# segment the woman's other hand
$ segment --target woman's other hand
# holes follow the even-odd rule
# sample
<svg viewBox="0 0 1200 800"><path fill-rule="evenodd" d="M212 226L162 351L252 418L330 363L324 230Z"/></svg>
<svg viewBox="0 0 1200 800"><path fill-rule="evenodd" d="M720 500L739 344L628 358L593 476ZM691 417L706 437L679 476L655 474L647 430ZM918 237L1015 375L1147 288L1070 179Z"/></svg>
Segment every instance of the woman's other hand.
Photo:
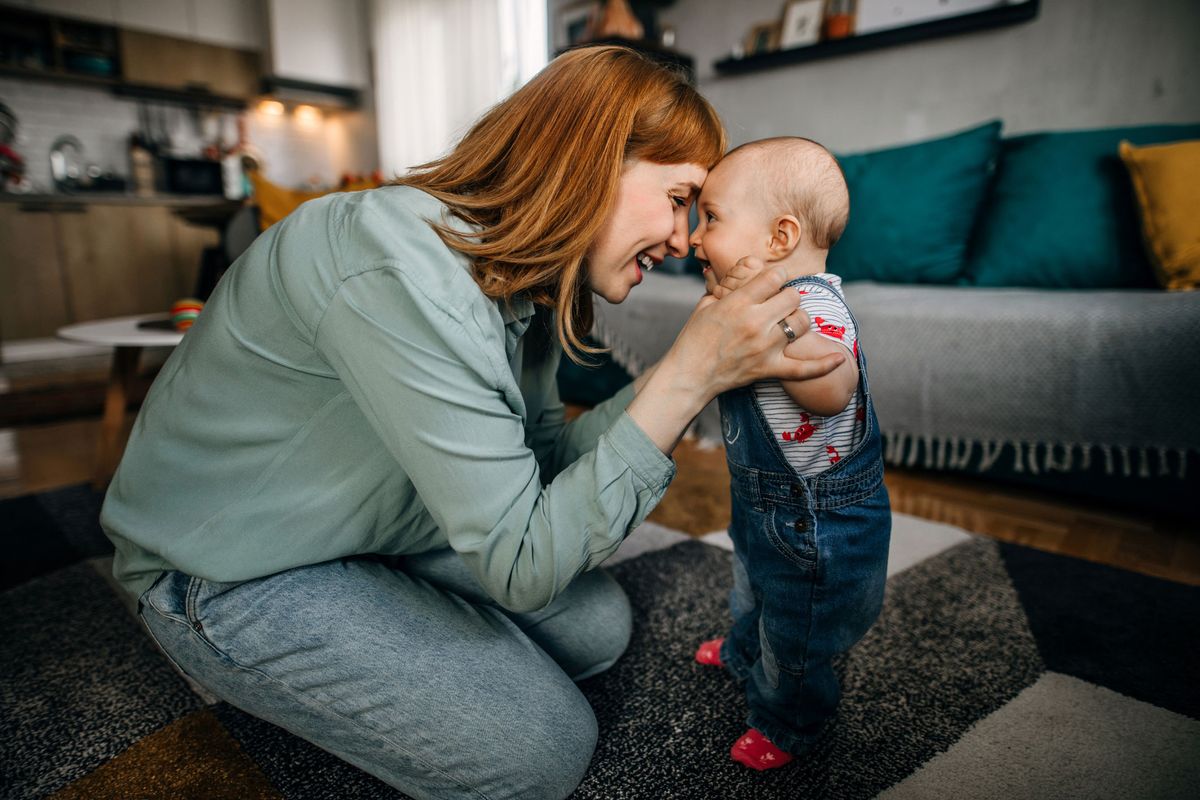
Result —
<svg viewBox="0 0 1200 800"><path fill-rule="evenodd" d="M846 359L840 352L812 359L789 358L783 350L790 341L780 322L785 321L797 337L808 331L807 316L798 310L796 292L790 288L780 291L788 277L783 267L760 268L754 277L718 300L713 294L702 297L673 345L627 411L664 452L669 453L685 427L718 393L766 378L785 380L804 380L827 375Z"/></svg>

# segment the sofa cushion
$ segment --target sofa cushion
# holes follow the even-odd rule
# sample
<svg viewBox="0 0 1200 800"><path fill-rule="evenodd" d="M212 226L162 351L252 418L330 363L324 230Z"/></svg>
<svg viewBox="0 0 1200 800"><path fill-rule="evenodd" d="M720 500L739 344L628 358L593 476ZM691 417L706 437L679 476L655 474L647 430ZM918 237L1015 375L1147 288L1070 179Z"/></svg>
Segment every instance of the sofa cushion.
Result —
<svg viewBox="0 0 1200 800"><path fill-rule="evenodd" d="M984 195L999 145L1000 121L994 121L960 133L930 141L839 158L848 183L851 200L850 220L843 236L830 252L827 268L847 280L871 280L893 283L953 283L963 274L969 233Z"/></svg>
<svg viewBox="0 0 1200 800"><path fill-rule="evenodd" d="M1145 147L1134 147L1127 140L1120 143L1120 155L1129 172L1140 212L1141 228L1147 252L1161 286L1172 291L1200 288L1200 140Z"/></svg>
<svg viewBox="0 0 1200 800"><path fill-rule="evenodd" d="M1136 212L1127 176L1118 159L1118 143L1124 138L1139 146L1200 137L1200 125L1165 125L1155 126L1027 134L1004 140L992 190L983 208L973 237L967 279L973 285L1054 288L1097 288L1152 287L1156 285L1138 235Z"/></svg>

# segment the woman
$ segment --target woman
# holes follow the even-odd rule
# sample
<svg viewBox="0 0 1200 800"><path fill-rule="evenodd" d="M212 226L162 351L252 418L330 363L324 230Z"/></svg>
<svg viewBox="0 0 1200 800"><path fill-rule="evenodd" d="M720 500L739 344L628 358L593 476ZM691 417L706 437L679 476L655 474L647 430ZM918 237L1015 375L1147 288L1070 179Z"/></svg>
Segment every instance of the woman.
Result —
<svg viewBox="0 0 1200 800"><path fill-rule="evenodd" d="M591 292L620 303L653 261L685 253L687 207L725 146L713 109L679 77L622 48L594 48L567 53L479 121L450 154L387 188L311 201L262 235L225 278L148 395L103 508L102 523L116 547L114 573L135 596L150 632L179 667L226 701L292 731L415 797L562 798L582 779L596 741L596 719L573 682L607 669L628 643L631 615L622 590L597 567L660 499L675 471L669 454L688 421L718 392L767 375L796 378L827 373L836 363L787 360L778 321L796 307L774 271L720 301L704 300L657 369L594 410L566 425L553 378L562 347L574 356L591 321Z"/></svg>

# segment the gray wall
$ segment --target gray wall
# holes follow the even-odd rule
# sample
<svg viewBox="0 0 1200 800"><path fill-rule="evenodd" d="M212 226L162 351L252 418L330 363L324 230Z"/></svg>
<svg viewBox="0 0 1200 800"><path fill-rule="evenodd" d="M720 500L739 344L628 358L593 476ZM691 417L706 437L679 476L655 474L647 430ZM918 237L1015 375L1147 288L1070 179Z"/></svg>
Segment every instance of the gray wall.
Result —
<svg viewBox="0 0 1200 800"><path fill-rule="evenodd" d="M1004 119L1006 134L1043 130L1165 122L1200 122L1200 0L1043 0L1038 17L1030 23L729 77L716 76L711 63L725 57L751 24L779 17L783 3L778 0L680 0L660 14L660 23L676 28L676 47L696 58L699 87L721 114L734 144L771 135L796 134L812 137L843 153L929 138L994 118Z"/></svg>

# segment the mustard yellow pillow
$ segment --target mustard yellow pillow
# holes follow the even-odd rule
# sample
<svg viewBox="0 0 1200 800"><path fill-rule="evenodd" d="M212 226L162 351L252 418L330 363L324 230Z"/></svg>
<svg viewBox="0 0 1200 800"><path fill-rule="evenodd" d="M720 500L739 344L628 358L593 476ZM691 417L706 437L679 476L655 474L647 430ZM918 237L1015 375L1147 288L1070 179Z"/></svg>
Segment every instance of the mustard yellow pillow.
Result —
<svg viewBox="0 0 1200 800"><path fill-rule="evenodd" d="M1129 172L1140 209L1142 234L1150 260L1155 269L1159 283L1168 290L1192 290L1200 288L1200 140L1142 147L1136 147L1123 140L1119 146L1120 155Z"/></svg>

